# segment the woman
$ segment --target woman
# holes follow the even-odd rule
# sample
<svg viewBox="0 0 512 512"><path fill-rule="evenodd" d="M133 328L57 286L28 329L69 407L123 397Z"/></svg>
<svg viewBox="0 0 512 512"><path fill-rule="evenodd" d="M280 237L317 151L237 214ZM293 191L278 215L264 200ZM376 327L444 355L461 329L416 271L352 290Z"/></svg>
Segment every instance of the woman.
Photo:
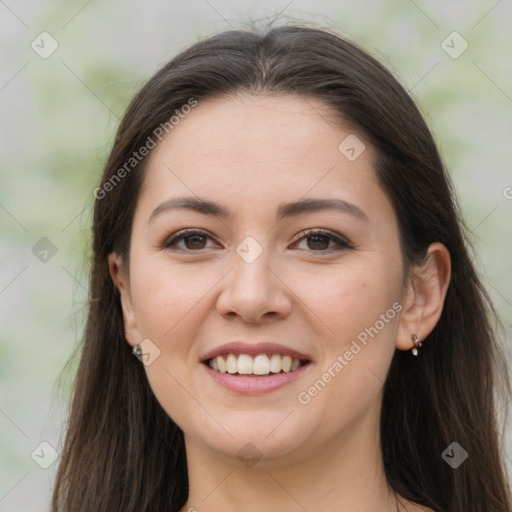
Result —
<svg viewBox="0 0 512 512"><path fill-rule="evenodd" d="M65 442L53 496L53 511L253 511L257 510L459 512L510 511L512 506L498 436L494 392L500 382L506 392L509 381L490 318L492 308L471 262L447 175L430 132L410 97L390 73L361 49L330 31L287 25L264 33L233 31L213 36L190 47L157 72L134 98L121 123L96 195L89 314Z"/></svg>

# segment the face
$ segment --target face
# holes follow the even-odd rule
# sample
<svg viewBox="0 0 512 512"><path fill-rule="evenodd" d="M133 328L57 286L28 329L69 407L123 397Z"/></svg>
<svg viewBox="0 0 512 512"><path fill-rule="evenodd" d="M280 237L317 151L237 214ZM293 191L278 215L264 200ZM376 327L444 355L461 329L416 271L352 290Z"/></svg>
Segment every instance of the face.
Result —
<svg viewBox="0 0 512 512"><path fill-rule="evenodd" d="M118 261L121 296L128 342L132 345L144 341L149 357L145 370L153 393L169 416L183 429L187 443L194 443L222 456L236 457L243 445L270 460L298 457L318 450L339 436L349 436L363 425L375 429L378 424L383 384L394 351L402 317L403 274L397 223L391 204L378 183L373 168L374 151L363 136L330 121L325 106L317 100L298 97L261 97L242 96L200 102L151 153L134 217L128 270ZM188 207L173 205L172 200L189 197ZM192 201L207 201L216 205L193 208Z"/></svg>

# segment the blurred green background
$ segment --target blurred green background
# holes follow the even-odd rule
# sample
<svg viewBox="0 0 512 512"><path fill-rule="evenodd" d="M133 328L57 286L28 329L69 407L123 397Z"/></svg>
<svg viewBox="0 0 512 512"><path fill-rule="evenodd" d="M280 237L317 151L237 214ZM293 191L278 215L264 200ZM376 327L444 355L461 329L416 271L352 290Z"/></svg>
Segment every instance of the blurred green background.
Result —
<svg viewBox="0 0 512 512"><path fill-rule="evenodd" d="M422 2L409 0L255 1L211 0L126 2L101 0L81 1L47 0L43 2L0 0L0 320L0 511L47 511L57 461L45 468L52 460L52 449L44 441L60 452L74 364L57 380L81 339L87 294L88 250L93 193L125 106L143 82L174 55L198 39L226 29L271 21L309 20L325 27L338 28L386 64L415 97L434 133L457 190L458 198L474 245L477 264L503 322L510 358L512 326L511 220L512 216L512 111L512 3L506 0L438 1Z"/></svg>

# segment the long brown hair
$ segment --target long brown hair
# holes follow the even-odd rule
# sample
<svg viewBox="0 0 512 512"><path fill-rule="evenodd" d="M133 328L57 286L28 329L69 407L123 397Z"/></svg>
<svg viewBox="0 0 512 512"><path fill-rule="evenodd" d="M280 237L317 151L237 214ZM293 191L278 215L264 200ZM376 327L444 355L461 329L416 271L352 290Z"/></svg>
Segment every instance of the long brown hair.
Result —
<svg viewBox="0 0 512 512"><path fill-rule="evenodd" d="M332 32L309 26L290 25L261 31L253 29L220 33L194 44L165 65L138 92L124 115L103 173L94 206L92 260L88 317L62 454L53 493L52 512L122 512L178 511L187 501L188 484L183 432L167 415L153 395L142 365L132 354L124 335L119 296L109 275L107 256L116 251L127 263L132 221L147 157L127 171L126 163L169 118L192 98L197 101L244 91L253 94L294 94L322 99L338 119L357 128L376 149L375 172L397 215L404 262L420 263L430 243L441 242L449 249L452 262L452 276L441 319L425 341L419 359L396 349L385 385L381 419L381 446L387 479L394 490L410 500L442 512L510 512L512 508L498 426L496 389L510 390L510 383L494 324L494 310L470 258L468 244L449 179L432 136L413 100L387 69L353 43ZM468 459L454 470L440 455L454 441L468 453Z"/></svg>

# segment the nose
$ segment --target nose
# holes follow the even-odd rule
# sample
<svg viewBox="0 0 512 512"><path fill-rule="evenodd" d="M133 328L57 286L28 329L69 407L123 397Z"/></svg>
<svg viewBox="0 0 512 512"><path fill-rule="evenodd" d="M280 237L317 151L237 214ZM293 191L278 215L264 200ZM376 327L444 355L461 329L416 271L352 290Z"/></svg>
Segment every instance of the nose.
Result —
<svg viewBox="0 0 512 512"><path fill-rule="evenodd" d="M280 274L278 265L272 265L271 258L267 256L270 250L265 250L255 261L249 262L235 252L233 268L222 281L223 287L217 301L217 309L220 314L228 318L238 317L250 323L260 323L285 318L290 314L292 303L292 293L284 279Z"/></svg>

